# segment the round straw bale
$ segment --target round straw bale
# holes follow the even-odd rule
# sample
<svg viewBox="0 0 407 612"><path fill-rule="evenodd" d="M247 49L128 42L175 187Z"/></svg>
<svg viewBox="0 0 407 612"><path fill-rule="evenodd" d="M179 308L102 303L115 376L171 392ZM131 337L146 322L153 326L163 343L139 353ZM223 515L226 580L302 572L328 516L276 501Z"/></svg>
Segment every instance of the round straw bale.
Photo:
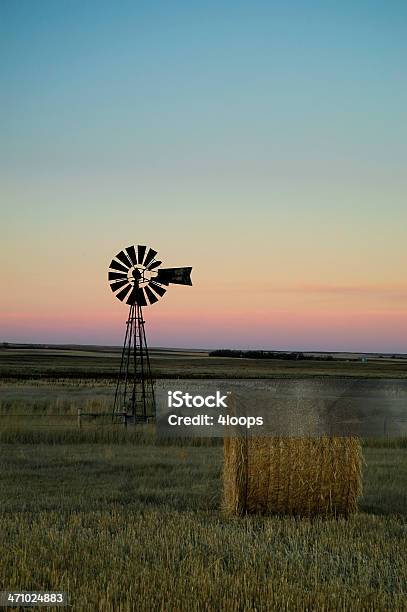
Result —
<svg viewBox="0 0 407 612"><path fill-rule="evenodd" d="M357 437L327 437L303 438L249 437L229 437L224 439L224 468L223 473L224 495L224 511L230 515L241 515L246 513L279 514L287 514L303 516L326 515L348 515L356 510L358 498L361 492L361 446Z"/></svg>

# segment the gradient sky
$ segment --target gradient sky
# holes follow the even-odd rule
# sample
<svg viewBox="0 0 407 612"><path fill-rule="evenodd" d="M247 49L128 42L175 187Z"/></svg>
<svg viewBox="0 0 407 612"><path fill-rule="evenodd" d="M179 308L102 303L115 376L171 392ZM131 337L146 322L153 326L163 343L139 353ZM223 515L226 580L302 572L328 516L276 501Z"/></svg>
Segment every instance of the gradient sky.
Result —
<svg viewBox="0 0 407 612"><path fill-rule="evenodd" d="M290 2L137 2L0 0L0 141L1 253L0 341L119 344L127 311L107 287L106 270L112 255L131 243L152 245L167 266L193 265L193 287L174 287L146 313L150 343L163 346L341 350L407 352L407 78L407 3L399 1Z"/></svg>

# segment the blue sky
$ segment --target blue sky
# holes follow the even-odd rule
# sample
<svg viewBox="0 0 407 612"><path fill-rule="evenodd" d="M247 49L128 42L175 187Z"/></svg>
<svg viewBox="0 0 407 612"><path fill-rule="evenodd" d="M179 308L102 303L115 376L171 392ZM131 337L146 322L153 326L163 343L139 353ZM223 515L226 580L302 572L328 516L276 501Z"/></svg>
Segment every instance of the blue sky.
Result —
<svg viewBox="0 0 407 612"><path fill-rule="evenodd" d="M3 102L8 118L4 131L11 141L11 163L18 160L28 169L49 169L49 164L68 164L67 170L87 164L92 168L128 166L135 153L137 161L165 165L168 154L182 161L184 156L213 160L214 149L233 158L244 156L272 157L309 155L333 143L336 152L362 158L379 142L393 148L393 160L406 151L396 137L403 121L406 96L405 74L407 9L405 3L284 3L96 2L3 2L1 42ZM386 162L386 150L375 151L376 162ZM349 142L349 129L355 130L359 138Z"/></svg>

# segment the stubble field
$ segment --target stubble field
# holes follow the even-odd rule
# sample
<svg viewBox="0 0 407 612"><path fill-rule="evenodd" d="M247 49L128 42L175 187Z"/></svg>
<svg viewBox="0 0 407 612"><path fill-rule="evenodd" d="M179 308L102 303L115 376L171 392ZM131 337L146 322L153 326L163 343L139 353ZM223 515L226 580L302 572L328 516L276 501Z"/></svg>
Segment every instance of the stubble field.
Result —
<svg viewBox="0 0 407 612"><path fill-rule="evenodd" d="M0 590L67 590L73 610L407 610L407 441L370 441L364 448L364 492L359 513L348 520L300 520L290 517L263 517L225 518L220 510L221 495L222 447L209 441L177 444L156 440L150 428L141 432L114 430L108 423L90 422L78 430L76 420L77 406L103 411L110 407L113 379L94 376L97 369L94 355L87 356L94 365L80 364L84 378L64 376L76 368L77 357L73 354L69 364L54 359L53 368L61 371L58 379L45 368L41 376L41 356L36 363L21 359L13 374L0 354L1 387L0 428L0 534L2 549L0 564ZM211 363L196 365L188 361L196 376L214 367ZM180 366L175 359L166 358L173 372ZM264 369L266 365L255 363L249 367Z"/></svg>

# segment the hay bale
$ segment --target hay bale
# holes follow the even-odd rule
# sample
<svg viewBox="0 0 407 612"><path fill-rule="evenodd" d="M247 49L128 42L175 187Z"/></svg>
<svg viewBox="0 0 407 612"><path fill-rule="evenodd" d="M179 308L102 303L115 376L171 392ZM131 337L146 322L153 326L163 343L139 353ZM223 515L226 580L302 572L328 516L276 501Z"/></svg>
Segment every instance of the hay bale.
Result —
<svg viewBox="0 0 407 612"><path fill-rule="evenodd" d="M315 438L228 437L224 442L224 468L223 472L224 494L224 511L230 515L241 515L246 513L285 514L304 516L325 515L348 515L356 510L358 498L361 492L361 446L359 440L353 437L326 437Z"/></svg>

